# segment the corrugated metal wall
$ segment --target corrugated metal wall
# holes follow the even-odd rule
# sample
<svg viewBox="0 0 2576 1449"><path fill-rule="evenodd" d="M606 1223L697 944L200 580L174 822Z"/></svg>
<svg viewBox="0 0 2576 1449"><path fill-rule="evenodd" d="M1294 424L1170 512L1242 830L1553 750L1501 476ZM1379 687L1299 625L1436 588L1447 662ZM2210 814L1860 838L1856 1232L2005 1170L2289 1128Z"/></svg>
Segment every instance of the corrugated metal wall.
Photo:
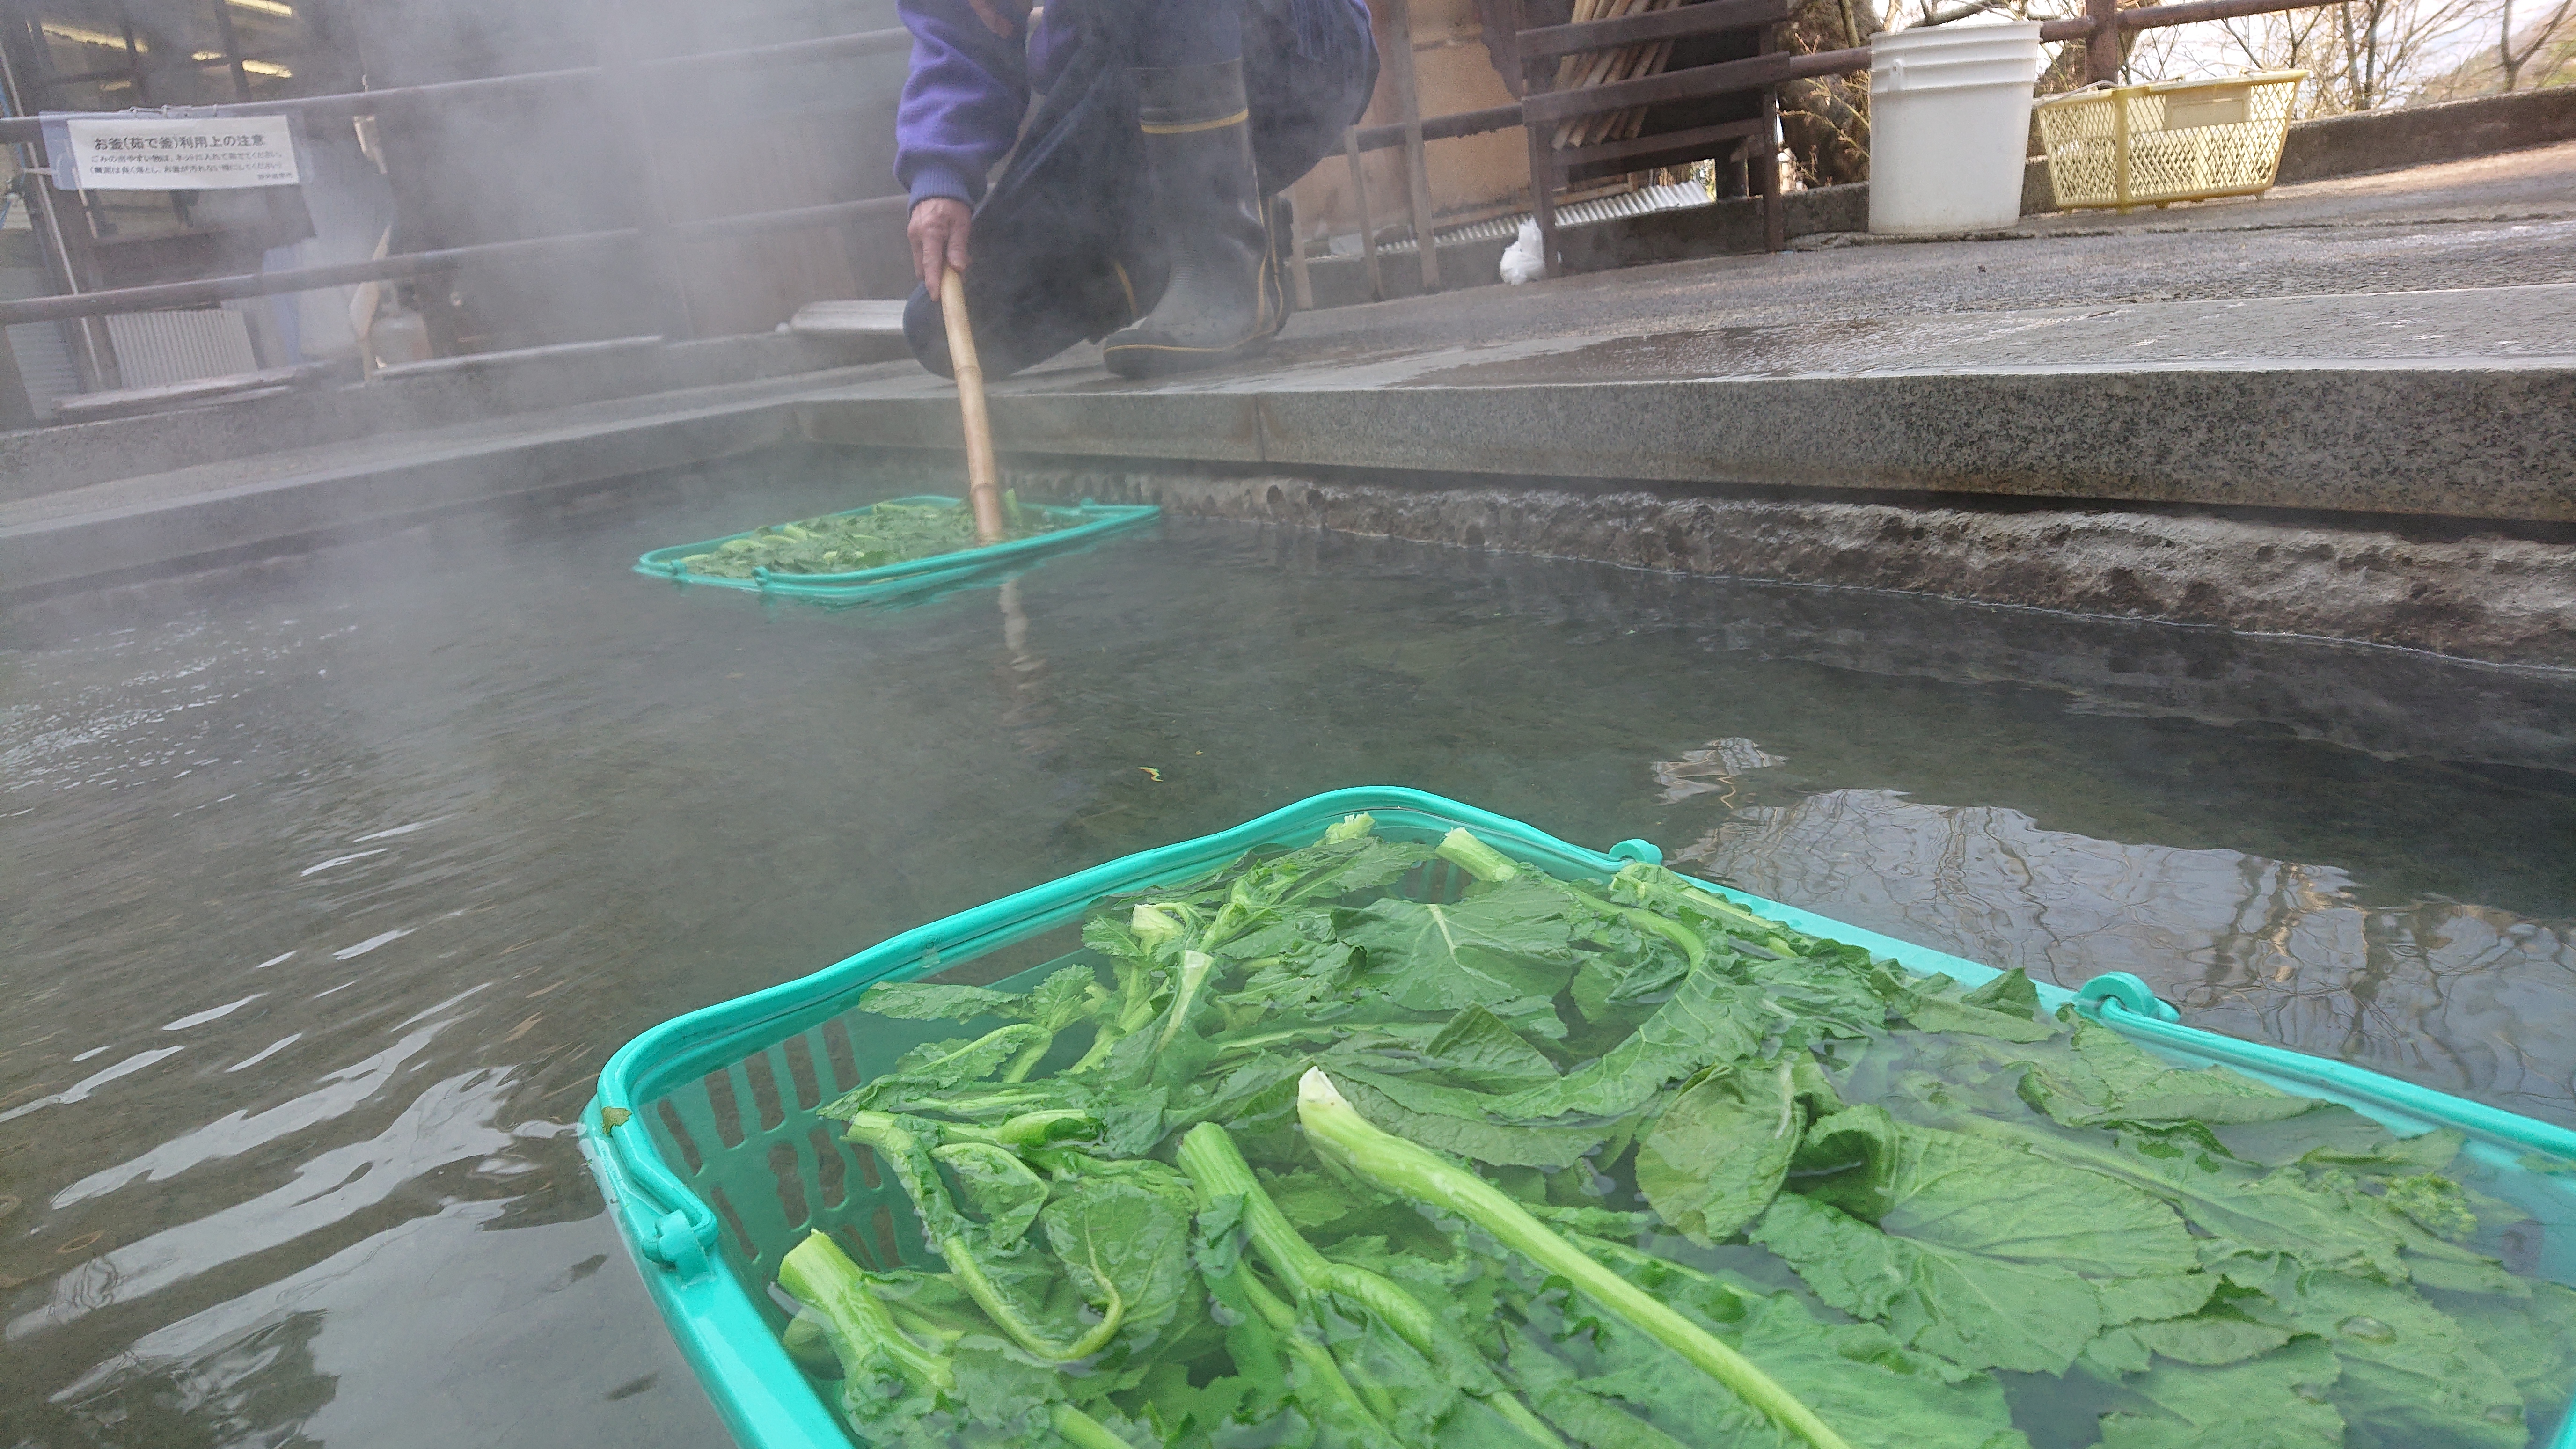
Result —
<svg viewBox="0 0 2576 1449"><path fill-rule="evenodd" d="M156 387L195 379L255 372L259 366L245 320L239 313L218 308L209 310L144 312L109 316L107 325L124 386L129 389Z"/></svg>

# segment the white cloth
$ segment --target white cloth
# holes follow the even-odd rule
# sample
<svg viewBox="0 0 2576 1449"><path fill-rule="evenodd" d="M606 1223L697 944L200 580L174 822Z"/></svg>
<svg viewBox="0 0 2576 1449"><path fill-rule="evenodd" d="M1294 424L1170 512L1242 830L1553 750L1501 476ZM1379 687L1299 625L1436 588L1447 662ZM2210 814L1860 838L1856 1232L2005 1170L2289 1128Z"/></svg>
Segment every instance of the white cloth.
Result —
<svg viewBox="0 0 2576 1449"><path fill-rule="evenodd" d="M1537 225L1534 218L1522 220L1515 239L1501 256L1500 277L1507 284L1516 285L1541 278L1546 274Z"/></svg>

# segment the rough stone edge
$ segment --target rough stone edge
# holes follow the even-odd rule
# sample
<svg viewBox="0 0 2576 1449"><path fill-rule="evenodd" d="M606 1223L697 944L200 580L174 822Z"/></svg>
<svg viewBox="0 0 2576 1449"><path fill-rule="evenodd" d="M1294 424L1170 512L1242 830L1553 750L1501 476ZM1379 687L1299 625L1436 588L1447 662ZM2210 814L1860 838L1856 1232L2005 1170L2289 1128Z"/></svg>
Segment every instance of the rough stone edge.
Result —
<svg viewBox="0 0 2576 1449"><path fill-rule="evenodd" d="M2504 95L2314 119L2291 125L2275 181L2282 185L2450 162L2576 139L2576 87L2556 87Z"/></svg>
<svg viewBox="0 0 2576 1449"><path fill-rule="evenodd" d="M1173 514L1327 528L1348 533L1760 581L1853 587L2079 614L2408 649L2490 664L2576 670L2576 545L2487 536L2425 541L2384 528L2092 508L2001 511L1900 503L1705 496L1636 485L1618 488L1404 481L1253 468L1211 477L1203 470L1016 459L1007 471L1029 494L1157 503Z"/></svg>

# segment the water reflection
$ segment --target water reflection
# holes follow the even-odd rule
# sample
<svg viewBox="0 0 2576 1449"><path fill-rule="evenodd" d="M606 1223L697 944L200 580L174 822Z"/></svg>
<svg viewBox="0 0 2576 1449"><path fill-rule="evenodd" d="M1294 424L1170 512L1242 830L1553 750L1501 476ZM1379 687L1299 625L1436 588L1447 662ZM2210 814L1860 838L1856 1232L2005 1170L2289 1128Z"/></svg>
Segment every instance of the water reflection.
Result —
<svg viewBox="0 0 2576 1449"><path fill-rule="evenodd" d="M1889 791L1846 789L1743 812L1673 858L1764 897L1815 907L1887 934L2072 987L2106 970L2137 973L2199 1026L2346 1060L2562 1122L2576 1122L2576 941L2566 927L2445 899L2381 907L2362 904L2346 871L2229 851L2125 843L2048 829L2011 808L1922 804Z"/></svg>
<svg viewBox="0 0 2576 1449"><path fill-rule="evenodd" d="M713 1446L725 1441L637 1283L600 1224L583 1222L503 1229L499 1204L461 1201L391 1227L275 1281L156 1329L56 1392L52 1404L67 1440L133 1449L249 1444L439 1445L542 1444L555 1449L629 1449L638 1443Z"/></svg>

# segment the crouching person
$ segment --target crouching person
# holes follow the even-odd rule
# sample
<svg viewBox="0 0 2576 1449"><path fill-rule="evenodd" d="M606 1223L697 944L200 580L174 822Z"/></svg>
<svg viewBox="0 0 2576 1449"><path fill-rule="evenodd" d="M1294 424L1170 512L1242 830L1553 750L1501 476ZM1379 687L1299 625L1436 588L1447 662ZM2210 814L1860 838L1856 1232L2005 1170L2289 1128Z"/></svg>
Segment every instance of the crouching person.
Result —
<svg viewBox="0 0 2576 1449"><path fill-rule="evenodd" d="M1051 0L1033 12L1027 0L900 0L915 45L898 116L897 178L912 199L908 233L919 282L904 315L907 339L922 365L945 377L951 372L937 292L944 268L960 271L982 369L996 377L1039 363L1080 341L1102 341L1108 368L1138 378L1211 366L1258 350L1286 318L1275 198L1331 151L1368 102L1378 67L1364 0ZM990 168L1007 153L1010 161L987 191Z"/></svg>

